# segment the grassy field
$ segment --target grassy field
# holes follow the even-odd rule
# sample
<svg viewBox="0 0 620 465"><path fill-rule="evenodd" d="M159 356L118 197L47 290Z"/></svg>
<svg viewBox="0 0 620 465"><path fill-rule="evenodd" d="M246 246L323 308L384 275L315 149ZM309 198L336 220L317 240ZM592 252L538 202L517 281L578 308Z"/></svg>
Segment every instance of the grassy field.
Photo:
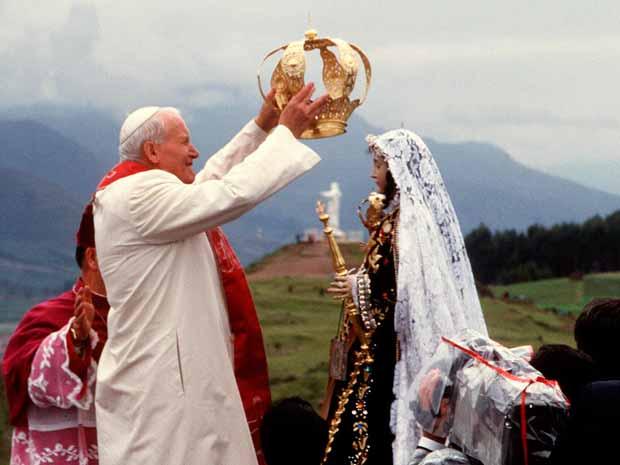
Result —
<svg viewBox="0 0 620 465"><path fill-rule="evenodd" d="M273 394L275 399L293 395L304 397L317 405L323 396L325 387L329 340L334 336L338 324L339 306L322 293L327 284L326 279L278 278L270 280L253 282L252 287L263 327L268 355ZM561 343L572 344L572 326L575 318L568 316L560 316L550 311L542 310L531 304L515 303L485 298L482 302L491 337L508 346L530 344L536 347L544 343Z"/></svg>
<svg viewBox="0 0 620 465"><path fill-rule="evenodd" d="M527 298L536 304L538 308L555 308L561 313L578 314L586 303L597 297L620 297L620 273L588 274L581 280L571 280L567 278L546 280L527 283L520 283L507 286L494 286L492 289L496 297L500 297L504 292L508 292L511 297Z"/></svg>
<svg viewBox="0 0 620 465"><path fill-rule="evenodd" d="M326 378L328 347L329 341L335 335L338 325L339 305L322 293L328 282L316 279L284 278L276 278L271 280L252 283L252 288L264 333L266 349L268 354L271 380L274 398L298 395L317 404L323 394Z"/></svg>

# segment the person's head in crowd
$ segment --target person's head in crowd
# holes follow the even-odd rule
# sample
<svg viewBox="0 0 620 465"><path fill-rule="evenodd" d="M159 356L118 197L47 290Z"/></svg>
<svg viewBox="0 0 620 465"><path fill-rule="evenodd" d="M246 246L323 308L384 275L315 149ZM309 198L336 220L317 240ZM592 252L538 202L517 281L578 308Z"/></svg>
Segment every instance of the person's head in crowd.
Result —
<svg viewBox="0 0 620 465"><path fill-rule="evenodd" d="M97 294L106 296L105 284L101 275L98 263L95 242L93 211L92 203L88 203L84 209L79 227L76 236L76 243L75 256L76 262L81 272L81 277L83 281L91 290Z"/></svg>
<svg viewBox="0 0 620 465"><path fill-rule="evenodd" d="M268 465L320 465L328 439L328 426L326 421L320 417L308 402L298 397L284 399L274 403L264 416L260 431L262 447L265 459Z"/></svg>
<svg viewBox="0 0 620 465"><path fill-rule="evenodd" d="M591 357L582 351L573 348L567 345L559 344L549 344L541 346L539 350L534 354L530 362L532 366L542 373L545 378L557 381L562 391L570 401L572 400L581 387L597 379L596 367Z"/></svg>
<svg viewBox="0 0 620 465"><path fill-rule="evenodd" d="M620 337L620 299L594 299L584 307L575 324L574 336L579 349L591 356L603 378L620 378L620 360L618 346L618 341Z"/></svg>

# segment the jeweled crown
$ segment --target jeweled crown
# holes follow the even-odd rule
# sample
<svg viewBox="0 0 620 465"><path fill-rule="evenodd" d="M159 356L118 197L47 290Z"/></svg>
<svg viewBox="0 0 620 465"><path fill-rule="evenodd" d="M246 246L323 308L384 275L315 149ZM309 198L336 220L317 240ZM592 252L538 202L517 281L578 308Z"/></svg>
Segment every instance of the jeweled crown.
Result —
<svg viewBox="0 0 620 465"><path fill-rule="evenodd" d="M330 99L316 119L316 123L300 136L304 139L315 139L340 135L346 132L347 122L353 111L365 101L371 81L372 72L369 60L360 48L341 39L318 38L315 30L311 29L305 32L305 40L295 41L277 48L266 55L262 62L258 72L258 82L261 95L266 98L261 82L261 69L266 60L282 50L284 54L277 64L271 76L271 87L276 90L276 102L281 111L292 97L304 86L306 66L305 52L310 52L318 49L323 63L322 79ZM366 81L362 97L351 101L350 96L355 86L359 65L356 55L358 55L364 66ZM334 48L339 52L337 56L330 48Z"/></svg>

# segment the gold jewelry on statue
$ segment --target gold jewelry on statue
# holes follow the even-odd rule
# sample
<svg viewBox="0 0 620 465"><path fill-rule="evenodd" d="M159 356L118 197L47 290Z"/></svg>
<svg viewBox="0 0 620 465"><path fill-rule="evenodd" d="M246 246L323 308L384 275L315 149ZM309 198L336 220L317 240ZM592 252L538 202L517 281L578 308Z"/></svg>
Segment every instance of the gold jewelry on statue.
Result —
<svg viewBox="0 0 620 465"><path fill-rule="evenodd" d="M384 207L385 195L377 192L371 192L367 198L362 200L358 206L357 211L358 216L364 227L372 234L384 218ZM368 204L365 216L362 212L362 205Z"/></svg>
<svg viewBox="0 0 620 465"><path fill-rule="evenodd" d="M337 338L341 340L345 340L345 329L349 322L352 324L356 336L360 343L362 349L367 351L369 343L369 336L364 329L359 312L356 305L350 297L346 297L343 303L344 316L349 318L343 318L339 330ZM316 208L319 220L323 223L324 227L323 231L330 249L334 271L336 275L344 277L348 275L344 259L339 247L333 235L333 230L329 225L329 215L325 212L324 205L318 200Z"/></svg>
<svg viewBox="0 0 620 465"><path fill-rule="evenodd" d="M330 99L317 116L315 124L301 134L301 139L315 139L336 136L346 132L347 122L353 111L365 102L371 81L372 73L370 62L364 52L357 46L340 39L318 38L315 30L311 29L305 32L305 40L291 42L274 49L265 56L258 70L258 84L261 95L266 99L261 80L261 70L264 63L278 52L283 51L283 56L278 62L271 76L271 87L276 90L275 99L278 107L281 111L290 100L305 84L306 59L305 53L318 49L323 63L322 79ZM358 57L364 66L366 82L362 97L351 101L350 96L355 86L359 66ZM337 50L338 56L330 48Z"/></svg>

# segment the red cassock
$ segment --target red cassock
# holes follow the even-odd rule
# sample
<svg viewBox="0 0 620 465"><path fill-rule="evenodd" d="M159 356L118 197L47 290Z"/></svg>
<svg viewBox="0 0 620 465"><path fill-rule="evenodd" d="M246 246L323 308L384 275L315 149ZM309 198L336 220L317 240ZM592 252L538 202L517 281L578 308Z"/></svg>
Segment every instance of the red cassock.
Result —
<svg viewBox="0 0 620 465"><path fill-rule="evenodd" d="M262 332L250 290L242 267L224 233L219 227L207 233L210 242L217 260L220 275L225 294L231 330L234 340L234 366L235 376L260 464L265 464L260 448L260 440L259 429L262 418L271 401L269 385L267 362L263 343Z"/></svg>

